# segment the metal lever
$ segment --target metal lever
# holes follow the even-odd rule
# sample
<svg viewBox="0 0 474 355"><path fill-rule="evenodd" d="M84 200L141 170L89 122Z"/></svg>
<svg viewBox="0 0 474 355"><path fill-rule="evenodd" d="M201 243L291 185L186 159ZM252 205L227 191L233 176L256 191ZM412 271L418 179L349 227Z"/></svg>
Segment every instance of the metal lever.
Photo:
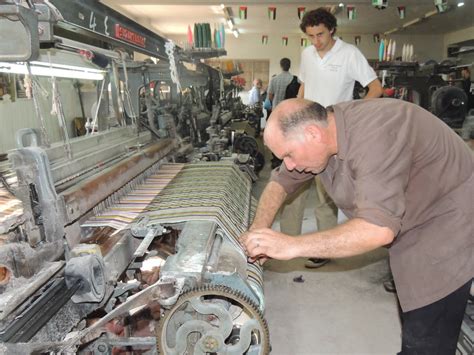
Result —
<svg viewBox="0 0 474 355"><path fill-rule="evenodd" d="M152 224L148 225L149 220L148 216L144 216L131 226L131 233L134 237L143 238L143 240L135 251L133 256L134 258L143 256L147 250L149 246L155 237L159 236L167 232L166 228L159 224Z"/></svg>
<svg viewBox="0 0 474 355"><path fill-rule="evenodd" d="M120 305L91 326L83 330L78 332L71 338L64 341L60 349L62 351L70 351L72 347L90 342L100 336L104 331L103 327L110 321L117 317L126 314L133 309L140 306L146 305L155 300L159 300L168 298L180 293L180 292L184 284L185 283L175 279L163 280L160 279L154 284L128 298L127 301Z"/></svg>

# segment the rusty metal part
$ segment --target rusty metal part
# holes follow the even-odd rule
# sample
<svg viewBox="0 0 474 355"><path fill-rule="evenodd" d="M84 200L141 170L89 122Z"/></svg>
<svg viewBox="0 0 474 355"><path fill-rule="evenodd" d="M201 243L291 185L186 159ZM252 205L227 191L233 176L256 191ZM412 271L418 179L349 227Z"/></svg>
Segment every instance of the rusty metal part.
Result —
<svg viewBox="0 0 474 355"><path fill-rule="evenodd" d="M145 306L160 298L167 298L175 294L176 290L176 284L175 280L165 281L161 280L127 299L127 301L123 303L91 326L81 331L75 336L68 340L66 340L61 348L61 351L69 351L77 345L89 343L100 336L103 333L105 325L112 320L120 316L128 314L132 310L138 307Z"/></svg>
<svg viewBox="0 0 474 355"><path fill-rule="evenodd" d="M14 310L55 275L62 270L64 263L63 261L52 263L45 268L44 267L22 287L17 287L14 291L14 296L8 298L8 292L1 295L7 298L7 300L1 299L0 306L0 320L4 319Z"/></svg>
<svg viewBox="0 0 474 355"><path fill-rule="evenodd" d="M266 355L270 353L269 331L267 323L260 309L251 299L240 292L224 286L217 285L215 286L206 286L190 290L182 294L173 308L166 312L156 326L157 348L158 354L177 354L187 345L188 335L193 334L197 336L190 341L196 341L195 353L207 353L226 354L245 353L238 350L243 344L238 343L246 336L240 333L227 339L218 336L220 331L225 333L224 328L230 326L225 321L226 316L232 328L242 331L246 328L251 331L252 346L261 355ZM230 315L230 310L222 305L226 302L239 309L240 316ZM221 307L221 320L217 313L209 313L211 308L216 312L215 306ZM246 327L246 323L251 321L259 325L254 329ZM246 319L243 324L236 324L244 315ZM225 340L229 343L220 343L219 340ZM184 332L187 324L191 325ZM206 305L201 308L196 305ZM204 309L207 305L209 310Z"/></svg>
<svg viewBox="0 0 474 355"><path fill-rule="evenodd" d="M8 266L0 264L0 285L4 285L8 283L12 275L12 271L11 270Z"/></svg>
<svg viewBox="0 0 474 355"><path fill-rule="evenodd" d="M66 220L66 224L72 223L84 214L109 196L111 192L116 191L132 179L174 150L176 146L176 140L164 139L134 154L120 163L110 168L106 169L100 174L85 180L61 193L65 203L67 216Z"/></svg>
<svg viewBox="0 0 474 355"><path fill-rule="evenodd" d="M96 244L100 247L101 253L104 257L108 254L115 244L121 239L124 232L123 231L116 233L115 229L111 227L103 227L99 228L95 228L92 235L86 239L81 242L84 244Z"/></svg>
<svg viewBox="0 0 474 355"><path fill-rule="evenodd" d="M62 240L50 243L46 243L37 248L33 248L27 243L7 243L0 246L0 258L3 267L7 267L12 272L15 277L23 277L27 278L31 277L36 273L43 268L46 262L58 260L63 254Z"/></svg>

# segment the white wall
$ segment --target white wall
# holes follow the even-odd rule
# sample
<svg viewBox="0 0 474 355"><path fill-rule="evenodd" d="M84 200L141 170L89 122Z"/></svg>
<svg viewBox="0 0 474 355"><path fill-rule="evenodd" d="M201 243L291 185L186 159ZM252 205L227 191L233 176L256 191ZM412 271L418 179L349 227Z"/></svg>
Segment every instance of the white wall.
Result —
<svg viewBox="0 0 474 355"><path fill-rule="evenodd" d="M419 62L424 62L430 59L433 59L440 62L443 58L443 35L392 35L387 38L396 41L396 50L395 57L401 56L403 43L413 44L414 48L414 52ZM373 40L373 35L361 35L361 40L359 48L367 59L378 59L378 53L379 43L375 43ZM344 41L355 45L354 39L356 35L352 34L340 34Z"/></svg>
<svg viewBox="0 0 474 355"><path fill-rule="evenodd" d="M474 40L474 26L473 26L460 30L451 32L444 35L444 47L443 49L446 56L447 50L447 49L450 45L469 40Z"/></svg>
<svg viewBox="0 0 474 355"><path fill-rule="evenodd" d="M241 34L238 39L231 35L227 34L225 40L225 48L228 55L223 58L236 59L265 59L270 61L269 74L269 79L273 75L281 72L279 62L281 58L286 57L291 60L291 65L290 72L298 75L301 49L300 44L300 36L294 35L289 37L287 46L282 45L282 40L281 36L269 36L268 45L263 45L261 41L261 35L247 34ZM185 36L171 36L170 38L176 42L179 46L184 46Z"/></svg>
<svg viewBox="0 0 474 355"><path fill-rule="evenodd" d="M269 35L268 45L261 45L261 35L242 34L237 38L227 35L226 42L227 58L232 59L266 59L270 60L270 70L269 77L280 72L279 62L281 58L287 57L291 60L292 64L290 71L295 74L299 74L300 55L303 48L300 45L300 40L303 36L297 35L289 36L288 42L288 46L283 46L281 42L281 36L275 36ZM408 43L413 44L418 60L422 62L432 59L440 61L444 58L444 39L442 35L394 35L389 38L397 40L397 46L396 55L401 57L402 43ZM361 35L361 42L359 48L368 59L377 59L378 55L378 43L373 43L373 35ZM355 34L347 34L343 33L339 35L348 43L354 44ZM185 36L175 36L171 37L179 46L184 46Z"/></svg>
<svg viewBox="0 0 474 355"><path fill-rule="evenodd" d="M14 102L0 101L0 122L2 129L0 143L0 153L4 153L16 147L15 139L15 135L18 130L22 128L40 128L40 122L36 115L33 100L24 98L25 99L18 99ZM58 78L58 88L60 93L69 136L74 138L73 129L73 121L75 117L81 117L82 115L77 91L73 86L72 80ZM40 97L40 105L46 128L50 142L60 141L62 138L57 116L51 114L52 101L51 94L51 84L48 78L39 78L39 80L44 89L49 93L49 97ZM86 116L90 116L90 109L96 97L95 89L90 87L83 91L82 95Z"/></svg>
<svg viewBox="0 0 474 355"><path fill-rule="evenodd" d="M290 72L297 75L299 71L301 49L300 44L300 36L288 36L288 46L282 45L282 37L269 35L268 42L266 45L262 44L261 35L243 34L237 38L230 36L226 36L226 48L228 57L234 59L267 59L270 61L269 72L269 79L275 74L279 74L281 71L279 63L282 58L286 57L291 60L291 65Z"/></svg>

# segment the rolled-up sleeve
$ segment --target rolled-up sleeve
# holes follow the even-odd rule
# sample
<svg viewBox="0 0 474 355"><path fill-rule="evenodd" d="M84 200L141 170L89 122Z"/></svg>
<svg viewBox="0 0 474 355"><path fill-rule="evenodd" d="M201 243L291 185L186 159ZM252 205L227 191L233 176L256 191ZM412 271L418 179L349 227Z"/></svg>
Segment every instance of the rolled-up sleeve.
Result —
<svg viewBox="0 0 474 355"><path fill-rule="evenodd" d="M307 181L315 177L315 175L310 173L300 173L295 170L291 171L288 170L283 161L280 166L276 168L272 171L270 180L277 183L282 186L287 194L290 195L296 191L299 187Z"/></svg>

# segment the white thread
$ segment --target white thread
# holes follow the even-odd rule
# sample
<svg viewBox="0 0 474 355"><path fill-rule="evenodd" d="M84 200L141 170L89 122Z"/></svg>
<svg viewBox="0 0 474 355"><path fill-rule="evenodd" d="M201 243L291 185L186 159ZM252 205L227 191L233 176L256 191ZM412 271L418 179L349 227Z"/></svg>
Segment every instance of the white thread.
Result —
<svg viewBox="0 0 474 355"><path fill-rule="evenodd" d="M177 85L177 89L180 93L182 89L181 86L176 65L176 61L174 55L175 45L173 41L171 40L167 40L169 41L165 43L165 51L168 57L169 61L171 78L173 82Z"/></svg>

